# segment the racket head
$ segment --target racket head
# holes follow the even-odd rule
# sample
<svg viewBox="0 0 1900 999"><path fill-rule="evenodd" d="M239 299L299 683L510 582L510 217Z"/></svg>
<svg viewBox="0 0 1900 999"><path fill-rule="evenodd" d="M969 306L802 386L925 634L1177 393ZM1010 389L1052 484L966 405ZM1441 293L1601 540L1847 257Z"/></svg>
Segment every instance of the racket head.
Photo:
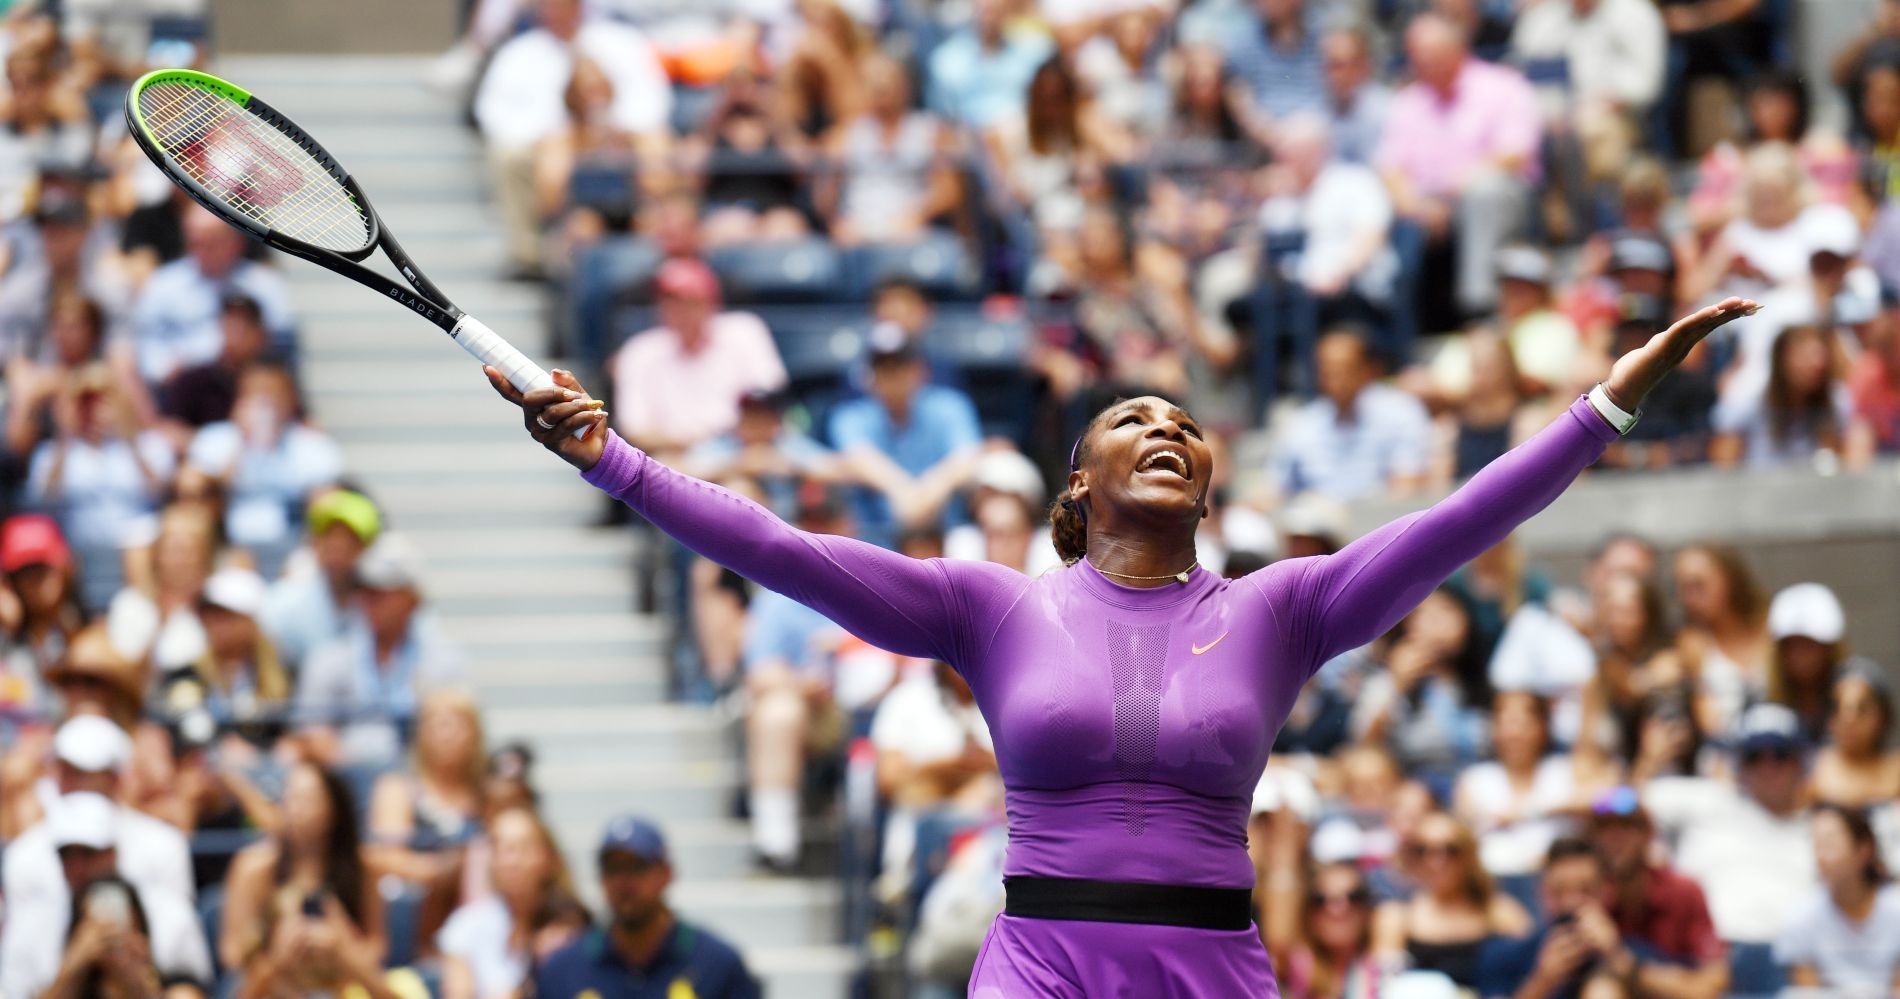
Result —
<svg viewBox="0 0 1900 999"><path fill-rule="evenodd" d="M164 68L145 74L126 92L125 111L129 131L146 155L189 195L226 222L282 248L306 256L331 254L358 262L370 254L381 239L381 223L358 187L333 157L295 123L242 88L205 72Z"/></svg>

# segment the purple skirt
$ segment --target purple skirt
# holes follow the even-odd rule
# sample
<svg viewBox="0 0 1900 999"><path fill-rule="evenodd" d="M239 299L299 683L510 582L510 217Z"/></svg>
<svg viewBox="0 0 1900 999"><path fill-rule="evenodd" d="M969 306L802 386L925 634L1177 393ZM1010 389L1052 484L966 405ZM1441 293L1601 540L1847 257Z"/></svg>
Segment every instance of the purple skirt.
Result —
<svg viewBox="0 0 1900 999"><path fill-rule="evenodd" d="M1244 930L1210 930L1157 925L1018 918L1001 914L994 922L979 953L969 986L970 999L1107 999L1111 997L1135 999L1277 999L1279 994L1267 953L1255 927Z"/></svg>

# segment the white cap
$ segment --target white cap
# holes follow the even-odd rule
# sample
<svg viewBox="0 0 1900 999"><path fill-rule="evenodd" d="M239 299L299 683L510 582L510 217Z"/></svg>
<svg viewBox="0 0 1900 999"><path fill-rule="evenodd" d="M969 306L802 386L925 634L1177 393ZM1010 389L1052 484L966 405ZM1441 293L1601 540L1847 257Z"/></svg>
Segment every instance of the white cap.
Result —
<svg viewBox="0 0 1900 999"><path fill-rule="evenodd" d="M244 616L255 617L260 613L266 600L267 584L255 570L239 567L227 567L216 572L206 581L201 599L206 603Z"/></svg>
<svg viewBox="0 0 1900 999"><path fill-rule="evenodd" d="M1314 831L1309 844L1309 851L1315 863L1358 862L1367 852L1366 836L1355 823L1345 818L1334 818L1323 823Z"/></svg>
<svg viewBox="0 0 1900 999"><path fill-rule="evenodd" d="M118 806L108 798L95 792L76 792L58 798L49 812L48 824L55 847L81 846L97 850L111 849L117 844Z"/></svg>
<svg viewBox="0 0 1900 999"><path fill-rule="evenodd" d="M1045 489L1041 474L1030 459L1015 450L998 450L987 451L979 458L973 477L976 486L1020 496L1032 505L1041 506L1045 497Z"/></svg>
<svg viewBox="0 0 1900 999"><path fill-rule="evenodd" d="M1252 815L1288 810L1303 821L1311 821L1318 811L1319 797L1311 779L1301 772L1285 766L1268 766L1264 772L1254 791L1252 802Z"/></svg>
<svg viewBox="0 0 1900 999"><path fill-rule="evenodd" d="M1836 205L1816 205L1804 211L1797 222L1798 230L1807 246L1811 255L1826 252L1845 258L1854 256L1860 250L1861 234L1859 223L1847 208Z"/></svg>
<svg viewBox="0 0 1900 999"><path fill-rule="evenodd" d="M1336 543L1343 543L1349 539L1348 512L1344 505L1326 496L1311 491L1295 496L1276 516L1280 530L1286 537L1325 537Z"/></svg>
<svg viewBox="0 0 1900 999"><path fill-rule="evenodd" d="M1795 636L1805 637L1824 644L1837 642L1844 636L1845 624L1843 608L1834 593L1824 585L1812 582L1803 582L1787 587L1775 595L1769 609L1768 624L1772 637L1777 640Z"/></svg>
<svg viewBox="0 0 1900 999"><path fill-rule="evenodd" d="M54 738L54 750L56 759L81 771L95 773L120 770L130 760L132 749L130 737L116 724L102 716L83 714L74 716L59 727Z"/></svg>
<svg viewBox="0 0 1900 999"><path fill-rule="evenodd" d="M386 533L363 553L356 568L356 577L359 584L370 588L383 590L420 589L422 580L421 557L419 551L404 538L394 534Z"/></svg>

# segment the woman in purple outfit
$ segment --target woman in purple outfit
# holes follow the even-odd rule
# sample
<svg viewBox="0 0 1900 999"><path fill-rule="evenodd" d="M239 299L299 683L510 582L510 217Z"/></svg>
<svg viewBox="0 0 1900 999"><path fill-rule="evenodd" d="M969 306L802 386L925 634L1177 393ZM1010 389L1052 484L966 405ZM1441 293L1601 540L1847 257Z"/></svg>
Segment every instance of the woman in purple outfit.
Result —
<svg viewBox="0 0 1900 999"><path fill-rule="evenodd" d="M496 391L522 407L530 435L583 471L583 476L698 553L817 609L857 636L897 654L946 660L966 678L992 731L1010 819L1005 912L994 922L969 985L974 997L1269 997L1278 995L1270 964L1252 920L1246 832L1251 792L1301 685L1327 660L1386 631L1456 569L1551 502L1623 430L1646 395L1705 335L1757 306L1735 297L1691 315L1615 362L1608 379L1531 440L1501 457L1436 506L1386 525L1330 556L1285 560L1232 581L1196 565L1194 535L1213 476L1211 451L1186 411L1154 396L1118 402L1095 417L1077 443L1067 489L1052 516L1068 567L1033 579L988 562L912 559L845 537L805 534L732 492L673 471L606 431L603 415L569 373L555 372L558 386L521 396L490 368Z"/></svg>

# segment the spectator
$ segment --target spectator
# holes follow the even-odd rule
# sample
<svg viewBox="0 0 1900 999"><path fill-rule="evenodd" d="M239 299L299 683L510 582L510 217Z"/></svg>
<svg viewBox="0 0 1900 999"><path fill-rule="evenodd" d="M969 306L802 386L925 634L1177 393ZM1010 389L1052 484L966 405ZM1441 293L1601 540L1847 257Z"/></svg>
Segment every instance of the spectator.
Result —
<svg viewBox="0 0 1900 999"><path fill-rule="evenodd" d="M1698 882L1670 867L1651 863L1654 827L1638 793L1626 787L1602 794L1593 804L1588 837L1604 859L1609 876L1609 908L1620 937L1632 948L1646 948L1656 959L1642 963L1636 971L1639 986L1652 993L1714 998L1726 992L1730 975L1725 946L1717 934Z"/></svg>
<svg viewBox="0 0 1900 999"><path fill-rule="evenodd" d="M1710 758L1714 754L1693 709L1693 688L1685 678L1670 681L1653 683L1641 702L1634 727L1635 748L1629 759L1629 784L1642 788L1655 779L1671 777L1694 778L1705 776L1715 769ZM1652 672L1663 673L1661 666Z"/></svg>
<svg viewBox="0 0 1900 999"><path fill-rule="evenodd" d="M949 36L931 52L927 66L927 104L934 113L978 130L987 129L1009 117L1023 113L1032 75L1051 56L1052 48L1046 36L1006 30L1010 6L1007 0L974 0L970 23Z"/></svg>
<svg viewBox="0 0 1900 999"><path fill-rule="evenodd" d="M9 622L0 650L0 716L20 716L23 721L49 712L51 707L45 674L63 655L71 638L85 620L79 604L72 554L55 521L43 515L19 514L0 524L0 573L5 573L5 588L17 601L17 620Z"/></svg>
<svg viewBox="0 0 1900 999"><path fill-rule="evenodd" d="M292 698L291 676L257 622L266 601L267 584L253 569L229 566L216 572L206 581L197 613L204 635L204 652L185 669L180 678L195 692L182 703L205 708L220 725L244 727L266 749L281 731Z"/></svg>
<svg viewBox="0 0 1900 999"><path fill-rule="evenodd" d="M1900 988L1900 888L1892 883L1880 856L1874 834L1863 812L1827 803L1815 808L1810 823L1815 863L1822 879L1822 889L1798 909L1774 941L1775 962L1789 968L1789 984L1797 988L1830 989L1846 993L1871 995Z"/></svg>
<svg viewBox="0 0 1900 999"><path fill-rule="evenodd" d="M1455 305L1469 314L1485 314L1494 306L1497 294L1493 264L1498 250L1526 223L1530 207L1529 186L1538 175L1539 128L1530 84L1515 71L1471 58L1461 29L1442 16L1430 12L1415 19L1406 31L1406 49L1415 80L1396 94L1374 162L1387 179L1398 215L1419 223L1440 254L1455 252ZM1428 332L1444 328L1426 322Z"/></svg>
<svg viewBox="0 0 1900 999"><path fill-rule="evenodd" d="M1819 741L1827 724L1836 670L1846 656L1844 612L1833 592L1820 583L1798 583L1777 592L1769 606L1768 627L1775 644L1769 663L1767 699L1791 708L1802 722L1804 732L1811 741Z"/></svg>
<svg viewBox="0 0 1900 999"><path fill-rule="evenodd" d="M1746 704L1765 696L1771 641L1766 625L1766 601L1756 578L1735 548L1709 543L1695 543L1676 552L1673 568L1675 587L1685 625L1676 642L1685 657L1694 665L1698 688L1696 712L1701 729L1710 732L1728 732Z"/></svg>
<svg viewBox="0 0 1900 999"><path fill-rule="evenodd" d="M3 370L10 391L7 402L7 450L15 455L29 456L37 444L58 432L56 422L61 397L81 374L100 365L103 313L92 301L74 296L61 296L48 307L44 327L50 348L50 357L17 358ZM114 372L115 381L137 394L130 380Z"/></svg>
<svg viewBox="0 0 1900 999"><path fill-rule="evenodd" d="M215 568L217 521L214 512L173 503L159 515L157 534L134 572L128 575L127 585L112 597L105 619L115 644L129 655L142 661L149 658L162 669L178 668L192 662L204 648L204 635L198 612L205 583Z"/></svg>
<svg viewBox="0 0 1900 999"><path fill-rule="evenodd" d="M598 854L602 892L609 921L592 929L542 962L534 974L534 993L542 999L579 999L588 994L607 999L633 999L646 993L645 983L666 983L669 991L710 999L757 999L761 991L737 952L720 937L678 919L663 899L674 872L660 830L643 820L624 815L608 824Z"/></svg>
<svg viewBox="0 0 1900 999"><path fill-rule="evenodd" d="M362 557L357 567L357 614L339 638L313 650L300 671L294 705L315 758L353 765L393 763L410 740L417 704L430 689L456 684L461 678L460 652L441 637L423 609L420 555L406 539L385 533Z"/></svg>
<svg viewBox="0 0 1900 999"><path fill-rule="evenodd" d="M705 177L701 195L707 207L704 229L707 246L722 246L791 241L808 236L811 228L805 212L807 179L804 175L813 143L802 134L766 81L743 66L736 68L725 84L723 99L701 125L698 151L705 156ZM856 112L837 121L856 120Z"/></svg>
<svg viewBox="0 0 1900 999"><path fill-rule="evenodd" d="M409 768L379 775L372 789L366 823L367 835L366 854L378 870L393 874L453 903L460 892L464 848L480 833L484 806L483 783L488 764L479 708L468 694L454 689L436 689L423 696L416 717L416 736Z"/></svg>
<svg viewBox="0 0 1900 999"><path fill-rule="evenodd" d="M1873 12L1874 16L1848 41L1835 51L1830 61L1830 78L1834 85L1841 89L1850 107L1860 106L1868 72L1900 59L1900 7L1883 3Z"/></svg>
<svg viewBox="0 0 1900 999"><path fill-rule="evenodd" d="M1645 957L1653 956L1643 941L1623 938L1604 905L1610 881L1605 859L1588 840L1565 836L1552 843L1543 862L1539 891L1543 921L1538 930L1521 940L1503 942L1488 949L1479 987L1480 995L1535 999L1597 995L1590 989L1604 980L1616 982L1631 995L1680 995L1685 993L1656 988L1652 981L1649 991L1639 991L1638 979L1643 973Z"/></svg>
<svg viewBox="0 0 1900 999"><path fill-rule="evenodd" d="M1869 427L1877 450L1882 455L1900 454L1900 330L1896 330L1890 321L1887 330L1864 350L1849 369L1847 382L1854 404L1854 418Z"/></svg>
<svg viewBox="0 0 1900 999"><path fill-rule="evenodd" d="M633 444L663 460L673 459L696 444L733 429L738 419L738 401L747 391L780 389L787 383L785 369L765 324L748 312L721 312L718 280L703 262L678 258L663 265L653 281L660 324L628 340L608 362L616 398L622 401L613 427Z"/></svg>
<svg viewBox="0 0 1900 999"><path fill-rule="evenodd" d="M835 181L816 192L821 214L828 216L831 239L842 247L864 244L908 244L920 240L934 226L943 224L962 200L953 160L957 151L956 136L935 113L911 108L909 79L902 66L887 55L867 58L864 73L871 90L866 112L841 121L826 140L828 154L839 166Z"/></svg>
<svg viewBox="0 0 1900 999"><path fill-rule="evenodd" d="M1721 228L1716 239L1685 283L1685 297L1696 300L1713 295L1740 294L1758 297L1808 277L1816 235L1833 229L1821 220L1840 213L1839 206L1811 204L1806 196L1806 181L1793 147L1777 142L1757 146L1743 161L1740 194L1741 211Z"/></svg>
<svg viewBox="0 0 1900 999"><path fill-rule="evenodd" d="M561 98L567 114L563 125L535 142L531 155L535 216L557 252L552 263L564 274L565 259L611 232L627 230L639 199L638 186L657 190L671 174L664 155L668 152L665 132L631 133L614 116L614 80L599 64L584 56L576 60Z"/></svg>
<svg viewBox="0 0 1900 999"><path fill-rule="evenodd" d="M1371 165L1384 129L1393 91L1377 77L1369 33L1366 28L1355 26L1330 30L1320 41L1327 96L1325 112L1329 120L1335 156L1343 161L1364 165Z"/></svg>
<svg viewBox="0 0 1900 999"><path fill-rule="evenodd" d="M1171 95L1161 72L1168 50L1158 42L1162 18L1155 8L1136 5L1109 15L1100 32L1079 46L1074 55L1077 74L1104 119L1151 151L1152 141L1167 131Z"/></svg>
<svg viewBox="0 0 1900 999"><path fill-rule="evenodd" d="M537 0L537 27L505 42L495 51L475 95L473 113L487 146L508 238L510 259L520 275L539 273L541 252L534 198L534 151L537 143L558 133L567 117L562 96L578 59L587 58L607 72L614 98L608 115L614 124L649 145L662 142L672 109L672 93L662 66L643 34L629 25L601 18L584 18L582 0Z"/></svg>
<svg viewBox="0 0 1900 999"><path fill-rule="evenodd" d="M932 664L928 673L914 672L898 683L877 705L869 737L877 752L877 782L881 797L890 804L884 826L882 868L885 877L907 888L913 871L919 824L927 815L946 813L970 821L981 821L1001 809L1002 795L990 733L975 704L973 693L951 666L940 662ZM893 892L885 897L901 897L902 892Z"/></svg>
<svg viewBox="0 0 1900 999"><path fill-rule="evenodd" d="M1479 856L1484 867L1497 877L1532 873L1561 830L1560 814L1569 809L1577 795L1576 769L1567 754L1550 754L1550 704L1543 698L1525 691L1501 691L1493 702L1491 730L1496 759L1476 762L1459 773L1453 800L1455 814L1478 836Z"/></svg>
<svg viewBox="0 0 1900 999"><path fill-rule="evenodd" d="M1854 412L1851 393L1842 380L1839 359L1828 332L1817 326L1799 325L1784 328L1773 343L1767 384L1759 394L1725 399L1712 417L1717 433L1711 445L1711 461L1722 466L1741 464L1756 468L1810 464L1824 451L1849 468L1858 468L1873 460L1873 431Z"/></svg>
<svg viewBox="0 0 1900 999"><path fill-rule="evenodd" d="M1303 903L1300 936L1285 959L1275 963L1282 977L1279 984L1286 999L1352 999L1378 995L1379 968L1370 955L1373 896L1362 872L1351 862L1329 862L1320 864L1312 873L1312 886Z"/></svg>
<svg viewBox="0 0 1900 999"><path fill-rule="evenodd" d="M1226 56L1232 76L1248 99L1242 105L1242 119L1256 138L1264 144L1273 141L1273 127L1297 112L1314 112L1325 108L1327 93L1319 27L1305 0L1252 0L1254 17L1243 31L1229 40Z"/></svg>
<svg viewBox="0 0 1900 999"><path fill-rule="evenodd" d="M1744 95L1746 134L1740 144L1724 140L1702 157L1695 186L1688 196L1687 207L1692 228L1700 234L1716 231L1732 220L1743 201L1748 162L1756 150L1769 145L1781 145L1794 153L1799 173L1822 203L1841 205L1851 201L1858 176L1854 152L1831 130L1810 124L1810 96L1803 78L1792 73L1770 72L1751 80Z"/></svg>
<svg viewBox="0 0 1900 999"><path fill-rule="evenodd" d="M1542 423L1529 407L1522 390L1523 381L1507 340L1485 329L1471 333L1458 345L1447 344L1439 353L1439 358L1454 352L1465 355L1461 366L1468 369L1462 389L1451 393L1453 408L1437 419L1430 476L1434 484L1444 487L1469 477L1533 433L1532 422Z"/></svg>
<svg viewBox="0 0 1900 999"><path fill-rule="evenodd" d="M1606 127L1626 133L1612 137L1627 155L1637 124L1660 95L1665 67L1666 37L1661 17L1652 5L1629 0L1535 0L1519 14L1510 39L1513 59L1538 87L1545 126L1587 143L1593 129Z"/></svg>
<svg viewBox="0 0 1900 999"><path fill-rule="evenodd" d="M1900 798L1900 751L1889 744L1894 722L1894 701L1891 682L1878 665L1859 657L1845 662L1831 685L1827 723L1828 742L1816 754L1811 784L1815 799L1853 808L1876 808Z"/></svg>
<svg viewBox="0 0 1900 999"><path fill-rule="evenodd" d="M1460 768L1476 759L1485 747L1485 722L1479 702L1467 694L1465 678L1470 675L1471 617L1463 604L1443 587L1431 594L1386 637L1379 655L1386 668L1367 677L1353 706L1352 727L1357 739L1390 747L1407 774L1417 774L1446 788Z"/></svg>
<svg viewBox="0 0 1900 999"><path fill-rule="evenodd" d="M56 893L8 897L8 920L0 941L0 983L9 995L67 999L98 995L162 995L169 999L202 999L212 974L205 941L189 897L131 881L119 875L119 855L126 812L100 793L77 792L58 799L56 808L39 832L48 857L38 860Z"/></svg>
<svg viewBox="0 0 1900 999"><path fill-rule="evenodd" d="M184 369L173 379L160 405L161 415L192 431L231 419L238 396L240 378L251 367L267 359L271 351L270 337L261 308L256 301L240 293L231 293L222 298L219 309L219 324L222 336L220 353L212 361Z"/></svg>
<svg viewBox="0 0 1900 999"><path fill-rule="evenodd" d="M29 212L35 174L43 167L78 168L87 162L91 149L91 124L81 95L70 81L62 81L53 53L22 49L11 51L5 62L9 100L0 113L0 166L0 219L11 223Z"/></svg>
<svg viewBox="0 0 1900 999"><path fill-rule="evenodd" d="M1768 944L1778 935L1783 921L1817 885L1807 819L1802 811L1806 796L1806 743L1794 713L1779 704L1758 704L1746 711L1737 729L1737 783L1670 780L1652 782L1644 793L1645 804L1666 830L1679 830L1675 862L1683 874L1699 882L1707 894L1709 911L1723 940L1734 943ZM1733 877L1735 871L1748 871L1747 877Z"/></svg>
<svg viewBox="0 0 1900 999"><path fill-rule="evenodd" d="M184 370L216 360L224 349L221 304L225 296L236 291L257 303L273 348L289 354L294 333L286 283L274 269L245 258L248 237L205 210L190 204L183 220L186 256L161 266L146 282L134 307L130 361L145 384L162 396L172 380Z"/></svg>
<svg viewBox="0 0 1900 999"><path fill-rule="evenodd" d="M1429 462L1428 415L1418 400L1398 389L1376 381L1377 369L1368 344L1356 334L1336 331L1321 338L1316 351L1320 396L1304 404L1287 422L1271 457L1270 477L1282 496L1291 497L1310 490L1343 502L1387 494L1404 494L1422 486Z"/></svg>
<svg viewBox="0 0 1900 999"><path fill-rule="evenodd" d="M87 187L71 192L54 185L59 177L42 173L31 225L12 236L11 259L0 277L0 345L0 364L21 360L43 363L67 352L56 331L48 327L59 307L77 299L92 302L97 309L90 350L96 352L104 340L122 338L134 288L131 276L116 264L103 224L96 227L87 204Z"/></svg>
<svg viewBox="0 0 1900 999"><path fill-rule="evenodd" d="M228 498L224 534L236 545L287 552L296 535L294 514L314 492L334 484L343 469L340 450L328 436L304 422L304 414L295 383L286 368L260 365L251 367L240 376L231 419L203 427L193 438L186 458L190 467L216 481Z"/></svg>
<svg viewBox="0 0 1900 999"><path fill-rule="evenodd" d="M459 907L441 930L437 943L443 956L442 999L504 999L521 994L534 967L564 946L587 926L586 914L576 899L558 845L539 817L527 809L514 808L500 812L489 820L494 894Z"/></svg>
<svg viewBox="0 0 1900 999"><path fill-rule="evenodd" d="M929 383L929 368L915 344L894 326L881 325L873 329L869 349L871 393L836 407L830 418L830 437L840 452L840 461L863 486L855 502L859 536L888 547L894 545L898 531L961 517L955 498L975 468L981 436L974 406L963 392Z"/></svg>
<svg viewBox="0 0 1900 999"><path fill-rule="evenodd" d="M68 538L79 548L115 550L128 542L142 518L154 511L172 476L175 461L169 445L159 433L139 428L131 397L101 365L95 364L75 373L54 402L55 435L34 450L26 491L29 499L54 513Z"/></svg>
<svg viewBox="0 0 1900 999"><path fill-rule="evenodd" d="M1710 455L1713 416L1718 399L1711 349L1706 341L1693 350L1685 363L1669 373L1645 402L1645 419L1626 436L1609 447L1603 463L1609 467L1658 469L1677 464L1700 463ZM1636 349L1667 321L1668 302L1647 294L1628 294L1621 300L1609 338L1608 359L1612 360ZM1657 277L1653 272L1646 272L1645 277Z"/></svg>
<svg viewBox="0 0 1900 999"><path fill-rule="evenodd" d="M867 74L869 60L876 58L874 42L837 0L800 0L795 5L802 28L795 47L779 68L774 86L786 122L808 138L815 139L839 123L852 120L878 98L877 83Z"/></svg>
<svg viewBox="0 0 1900 999"><path fill-rule="evenodd" d="M1372 954L1377 961L1408 961L1413 969L1440 972L1462 987L1475 988L1486 942L1498 936L1519 937L1531 928L1530 917L1516 901L1496 890L1491 877L1479 860L1476 841L1469 829L1450 815L1440 812L1424 818L1405 847L1405 861L1419 888L1409 900L1385 902L1376 912L1372 933Z"/></svg>
<svg viewBox="0 0 1900 999"><path fill-rule="evenodd" d="M952 529L945 538L948 557L978 559L999 563L1031 576L1062 566L1043 513L1045 496L1041 474L1025 456L1012 450L986 450L977 462L972 478L969 500L971 524Z"/></svg>
<svg viewBox="0 0 1900 999"><path fill-rule="evenodd" d="M1598 669L1584 691L1576 744L1579 751L1597 752L1614 759L1628 761L1636 758L1643 700L1653 685L1654 658L1669 647L1671 637L1662 593L1653 580L1625 572L1609 574L1596 601L1593 641Z"/></svg>
<svg viewBox="0 0 1900 999"><path fill-rule="evenodd" d="M1275 398L1279 389L1276 373L1283 343L1294 362L1293 384L1304 395L1311 391L1313 355L1319 330L1345 322L1381 315L1389 305L1400 263L1387 240L1393 209L1376 173L1366 166L1334 158L1327 124L1316 113L1296 112L1276 124L1273 165L1265 174L1266 195L1258 213L1268 270L1256 308L1256 391L1265 402ZM1386 353L1399 353L1399 344L1386 344Z"/></svg>
<svg viewBox="0 0 1900 999"><path fill-rule="evenodd" d="M361 493L346 489L332 489L312 498L306 510L305 523L311 558L299 566L294 562L283 578L272 585L262 618L265 629L289 665L299 667L311 651L343 634L356 589L356 569L364 553L382 534L381 516L374 503Z"/></svg>
<svg viewBox="0 0 1900 999"><path fill-rule="evenodd" d="M1101 176L1103 165L1126 157L1126 138L1115 131L1083 97L1077 80L1060 57L1053 57L1037 68L1028 86L1030 101L1022 113L997 119L982 134L1005 197L1003 213L1013 241L1024 254L1055 268L1063 276L1083 280L1075 273L1089 264L1079 259L1078 230L1085 226L1088 198L1085 186ZM1031 271L1032 291L1061 280Z"/></svg>
<svg viewBox="0 0 1900 999"><path fill-rule="evenodd" d="M782 516L793 515L800 485L806 478L826 478L835 474L833 453L786 420L784 411L790 400L783 391L747 390L739 399L739 418L735 429L694 446L683 458L680 467L696 477L715 482L740 477L756 482L765 493L766 505Z"/></svg>

